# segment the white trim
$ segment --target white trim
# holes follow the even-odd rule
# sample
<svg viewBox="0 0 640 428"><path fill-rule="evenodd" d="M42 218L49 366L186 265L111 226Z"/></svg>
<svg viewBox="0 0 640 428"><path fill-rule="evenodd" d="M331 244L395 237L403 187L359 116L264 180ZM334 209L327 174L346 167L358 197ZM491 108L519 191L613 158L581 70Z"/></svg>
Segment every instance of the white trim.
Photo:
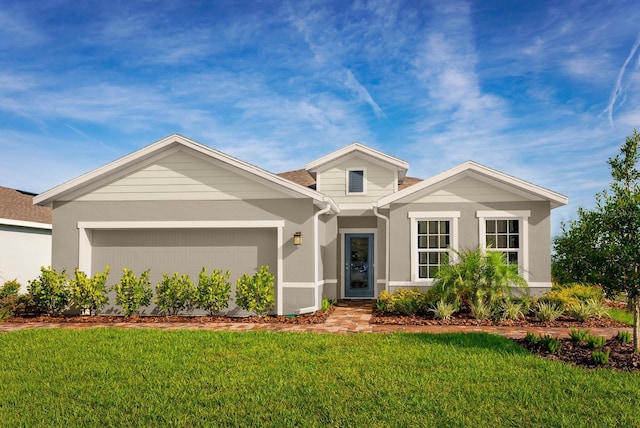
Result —
<svg viewBox="0 0 640 428"><path fill-rule="evenodd" d="M384 290L388 292L388 284L390 276L390 218L380 213L377 206L374 205L373 212L375 216L384 220L385 224L385 265ZM397 179L396 182L397 185Z"/></svg>
<svg viewBox="0 0 640 428"><path fill-rule="evenodd" d="M549 290L552 286L552 283L550 282L529 282L528 284L530 288L549 288Z"/></svg>
<svg viewBox="0 0 640 428"><path fill-rule="evenodd" d="M0 225L5 225L22 227L29 228L52 230L52 225L48 223L33 222L11 219L4 218L0 218Z"/></svg>
<svg viewBox="0 0 640 428"><path fill-rule="evenodd" d="M283 299L284 267L283 253L284 241L284 221L282 221L282 226L277 227L277 272L276 276L277 280L276 287L277 302L276 307L276 315L284 315L283 309L284 305Z"/></svg>
<svg viewBox="0 0 640 428"><path fill-rule="evenodd" d="M450 248L457 251L459 248L459 219L461 215L460 211L413 211L408 213L408 217L411 221L410 230L410 237L411 253L410 257L411 269L411 279L413 283L428 285L434 283L433 278L419 278L418 259L418 221L426 220L451 221L450 238ZM448 251L453 262L455 259L455 253L452 251Z"/></svg>
<svg viewBox="0 0 640 428"><path fill-rule="evenodd" d="M409 187L384 197L378 201L378 207L382 208L406 198L409 201L423 193L434 189L451 180L456 181L458 177L471 176L520 194L532 200L545 200L551 202L551 209L568 204L568 198L565 196L547 189L490 168L472 161L466 162Z"/></svg>
<svg viewBox="0 0 640 428"><path fill-rule="evenodd" d="M190 228L263 228L284 227L286 221L282 220L249 220L247 221L102 221L78 222L78 229L97 229L162 229L169 228L173 229Z"/></svg>
<svg viewBox="0 0 640 428"><path fill-rule="evenodd" d="M336 284L338 283L338 279L326 279L323 281L323 285L326 284Z"/></svg>
<svg viewBox="0 0 640 428"><path fill-rule="evenodd" d="M519 273L527 282L529 278L529 218L532 212L528 210L515 210L511 211L497 210L484 210L475 212L478 219L479 225L478 229L479 233L479 247L486 252L486 220L503 220L516 219L520 220L521 228L519 231L520 240L519 242L518 255Z"/></svg>
<svg viewBox="0 0 640 428"><path fill-rule="evenodd" d="M338 205L341 211L358 210L363 210L365 211L373 209L374 204L372 203L374 202L366 202L364 203L342 203ZM349 213L342 213L345 215L349 215Z"/></svg>
<svg viewBox="0 0 640 428"><path fill-rule="evenodd" d="M345 194L348 196L354 195L355 196L367 196L367 167L352 167L345 170ZM362 192L353 192L349 190L350 186L350 172L357 172L362 171Z"/></svg>
<svg viewBox="0 0 640 428"><path fill-rule="evenodd" d="M427 279L426 281L422 281L418 282L414 281L390 281L389 283L389 287L429 287L434 285L436 281L433 279Z"/></svg>
<svg viewBox="0 0 640 428"><path fill-rule="evenodd" d="M283 282L282 284L282 288L307 288L316 289L319 285L320 284L315 284L312 282Z"/></svg>
<svg viewBox="0 0 640 428"><path fill-rule="evenodd" d="M320 249L319 222L319 216L326 213L330 211L331 207L328 203L324 208L314 213L313 220L313 231L314 235L313 240L314 274L313 279L315 288L319 287L320 277L320 267L319 269L321 253ZM322 303L316 297L317 293L314 293L314 302L313 306L316 310L320 309Z"/></svg>
<svg viewBox="0 0 640 428"><path fill-rule="evenodd" d="M378 250L378 240L376 239L377 229L373 228L340 228L338 232L340 236L340 251L341 255L340 258L341 262L340 267L341 292L340 290L341 299L362 299L362 297L345 297L345 291L346 287L345 282L345 268L346 264L345 255L345 234L373 234L374 244L373 242L374 256L373 268L374 282L377 285L377 260L379 251ZM375 298L376 292L374 284L373 297L371 298Z"/></svg>
<svg viewBox="0 0 640 428"><path fill-rule="evenodd" d="M389 287L409 287L415 284L413 283L415 282L410 281L389 281Z"/></svg>

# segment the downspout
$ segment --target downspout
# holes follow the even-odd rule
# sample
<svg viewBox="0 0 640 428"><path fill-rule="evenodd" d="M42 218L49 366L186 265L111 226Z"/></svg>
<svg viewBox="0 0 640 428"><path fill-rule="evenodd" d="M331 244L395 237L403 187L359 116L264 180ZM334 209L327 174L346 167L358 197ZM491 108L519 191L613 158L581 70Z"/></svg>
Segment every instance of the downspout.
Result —
<svg viewBox="0 0 640 428"><path fill-rule="evenodd" d="M326 206L314 214L313 221L313 227L314 235L313 239L314 245L314 273L313 277L314 281L313 305L311 307L299 308L295 310L296 314L310 313L320 309L317 299L317 288L319 281L319 253L320 249L319 240L319 216L330 211L331 207L330 203L326 202Z"/></svg>
<svg viewBox="0 0 640 428"><path fill-rule="evenodd" d="M385 291L389 291L389 282L390 260L390 225L389 227L390 218L383 215L378 212L378 207L374 205L373 210L374 215L384 220L385 222Z"/></svg>

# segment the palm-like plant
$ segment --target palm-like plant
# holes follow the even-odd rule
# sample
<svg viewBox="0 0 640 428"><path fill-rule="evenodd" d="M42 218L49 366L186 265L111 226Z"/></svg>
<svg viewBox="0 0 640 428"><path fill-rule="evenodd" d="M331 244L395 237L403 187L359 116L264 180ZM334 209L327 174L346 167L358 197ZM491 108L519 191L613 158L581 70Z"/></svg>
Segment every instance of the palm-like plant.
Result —
<svg viewBox="0 0 640 428"><path fill-rule="evenodd" d="M492 306L494 302L503 300L511 295L512 286L521 287L526 287L527 283L517 272L515 266L508 264L504 254L500 252L490 251L484 252L479 248L474 250L469 249L460 251L452 250L456 256L457 262L443 264L436 273L436 287L442 297L450 301L460 299L466 306L470 307L472 303L487 302Z"/></svg>

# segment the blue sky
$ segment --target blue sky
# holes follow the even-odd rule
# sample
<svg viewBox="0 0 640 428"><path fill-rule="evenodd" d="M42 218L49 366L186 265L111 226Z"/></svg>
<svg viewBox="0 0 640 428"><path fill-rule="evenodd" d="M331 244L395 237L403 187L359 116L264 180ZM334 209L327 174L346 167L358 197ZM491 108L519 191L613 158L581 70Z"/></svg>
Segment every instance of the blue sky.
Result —
<svg viewBox="0 0 640 428"><path fill-rule="evenodd" d="M301 168L310 161L357 140L409 162L409 175L425 178L470 159L569 196L571 205L553 211L554 234L560 221L574 216L577 206L592 207L595 193L607 187L611 177L606 162L640 123L640 4L634 1L370 1L116 1L0 1L0 185L39 193L175 132L275 172Z"/></svg>

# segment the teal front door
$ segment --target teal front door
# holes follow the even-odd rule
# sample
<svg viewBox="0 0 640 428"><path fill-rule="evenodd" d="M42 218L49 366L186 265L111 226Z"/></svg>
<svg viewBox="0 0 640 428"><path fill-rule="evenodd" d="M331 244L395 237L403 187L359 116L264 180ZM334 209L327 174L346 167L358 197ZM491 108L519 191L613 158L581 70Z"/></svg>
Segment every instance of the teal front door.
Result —
<svg viewBox="0 0 640 428"><path fill-rule="evenodd" d="M345 297L350 298L374 298L374 273L373 264L374 234L345 234Z"/></svg>

